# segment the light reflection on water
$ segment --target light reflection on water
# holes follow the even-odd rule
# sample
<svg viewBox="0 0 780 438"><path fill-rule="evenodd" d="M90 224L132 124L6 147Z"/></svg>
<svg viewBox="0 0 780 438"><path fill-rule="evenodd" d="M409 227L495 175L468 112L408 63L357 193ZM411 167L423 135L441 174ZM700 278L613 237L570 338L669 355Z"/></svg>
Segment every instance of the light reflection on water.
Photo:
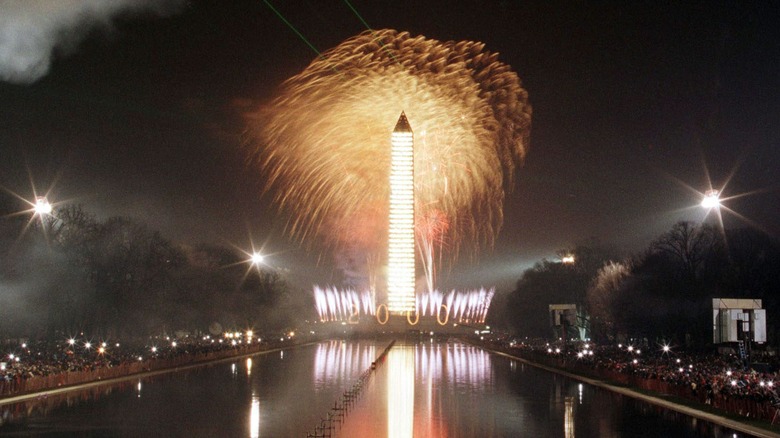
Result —
<svg viewBox="0 0 780 438"><path fill-rule="evenodd" d="M249 434L250 438L258 438L260 435L260 401L257 396L253 395L252 397L250 409Z"/></svg>
<svg viewBox="0 0 780 438"><path fill-rule="evenodd" d="M423 343L396 344L389 353L385 364L377 370L363 400L347 417L339 437L367 436L374 437L428 437L433 438L535 436L572 438L653 436L676 437L732 437L732 431L658 408L560 376L548 373L507 358L493 355L475 347L458 343Z"/></svg>
<svg viewBox="0 0 780 438"><path fill-rule="evenodd" d="M379 353L375 344L371 343L351 342L336 340L317 344L313 370L314 376L315 389L319 390L332 386L334 381L339 382L343 381L345 377L357 376L368 368ZM344 388L348 387L353 382L344 382Z"/></svg>
<svg viewBox="0 0 780 438"><path fill-rule="evenodd" d="M415 357L414 352L404 348L390 350L387 360L388 389L387 394L388 416L388 437L411 438L413 433L415 383Z"/></svg>
<svg viewBox="0 0 780 438"><path fill-rule="evenodd" d="M574 409L574 404L573 397L566 397L565 402L564 430L564 438L575 438L575 425L574 423L575 421L573 413Z"/></svg>
<svg viewBox="0 0 780 438"><path fill-rule="evenodd" d="M406 437L459 437L508 436L526 436L518 419L517 412L522 410L513 399L506 397L506 381L497 382L495 367L490 354L480 349L457 343L425 343L398 343L389 352L386 363L378 369L367 391L365 398L348 417L339 436ZM504 370L509 373L509 361L501 357L501 362L508 367ZM514 419L507 416L508 411ZM518 369L514 364L512 370Z"/></svg>
<svg viewBox="0 0 780 438"><path fill-rule="evenodd" d="M398 342L366 382L359 397L335 437L499 437L510 436L579 437L624 437L641 436L734 438L733 432L546 372L505 357L492 355L478 348L456 342ZM305 436L317 426L346 388L351 387L389 342L383 341L335 341L286 350L284 354L269 354L153 377L129 380L121 384L33 400L24 403L0 406L0 435L13 434L85 435L114 436L168 436L172 437L229 436L270 437Z"/></svg>

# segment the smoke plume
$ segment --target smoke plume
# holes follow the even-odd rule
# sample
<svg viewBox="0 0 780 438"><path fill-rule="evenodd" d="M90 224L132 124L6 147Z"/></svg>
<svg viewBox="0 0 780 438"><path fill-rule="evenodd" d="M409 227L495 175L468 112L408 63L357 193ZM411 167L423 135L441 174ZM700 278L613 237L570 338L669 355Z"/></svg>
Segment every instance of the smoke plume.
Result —
<svg viewBox="0 0 780 438"><path fill-rule="evenodd" d="M49 70L53 59L57 56L72 53L93 29L109 30L116 16L131 14L135 15L140 14L165 15L175 12L181 5L184 0L0 0L0 80L20 84L30 84L45 76Z"/></svg>

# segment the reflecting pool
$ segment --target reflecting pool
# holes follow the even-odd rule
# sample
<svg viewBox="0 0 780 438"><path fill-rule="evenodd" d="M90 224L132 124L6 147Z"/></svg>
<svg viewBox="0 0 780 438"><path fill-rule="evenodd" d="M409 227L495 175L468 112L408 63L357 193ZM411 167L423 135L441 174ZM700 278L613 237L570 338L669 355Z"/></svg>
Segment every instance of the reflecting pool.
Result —
<svg viewBox="0 0 780 438"><path fill-rule="evenodd" d="M646 437L739 437L745 435L538 369L457 341L427 339L411 341L399 340L372 371L372 363L389 344L389 340L329 341L181 371L10 405L0 406L0 435L222 437L305 437L318 431L329 413L338 412L329 431L337 437ZM362 375L368 375L353 400L345 410L334 410Z"/></svg>

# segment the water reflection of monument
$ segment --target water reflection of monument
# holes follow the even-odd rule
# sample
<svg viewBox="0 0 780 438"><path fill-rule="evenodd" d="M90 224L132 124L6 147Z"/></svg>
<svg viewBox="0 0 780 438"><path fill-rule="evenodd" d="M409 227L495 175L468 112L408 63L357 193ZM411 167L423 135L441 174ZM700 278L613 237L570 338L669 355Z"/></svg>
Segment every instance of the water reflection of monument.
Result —
<svg viewBox="0 0 780 438"><path fill-rule="evenodd" d="M314 374L315 390L318 391L327 386L331 386L335 383L340 386L348 387L356 377L370 366L378 354L376 345L369 343L334 341L328 341L317 344L314 368Z"/></svg>
<svg viewBox="0 0 780 438"><path fill-rule="evenodd" d="M387 296L386 303L378 303L374 292L315 287L314 293L317 310L321 322L338 322L367 325L375 323L382 326L390 324L390 329L414 326L424 331L450 329L459 325L483 325L494 293L494 289L480 289L466 292L454 291L443 293L432 289L432 279L428 279L429 290L424 293L416 293L416 256L414 156L414 135L406 115L402 112L391 135L390 195L389 199L388 234Z"/></svg>
<svg viewBox="0 0 780 438"><path fill-rule="evenodd" d="M388 373L387 405L388 437L413 438L414 424L415 382L415 353L410 347L393 348L389 353L387 361Z"/></svg>
<svg viewBox="0 0 780 438"><path fill-rule="evenodd" d="M378 368L364 399L355 409L342 427L343 436L384 436L396 438L410 438L414 436L429 436L433 437L456 436L452 431L461 431L464 436L503 436L490 433L496 431L495 424L502 423L501 412L512 404L499 396L495 398L496 404L470 408L469 415L462 415L458 403L479 398L479 394L496 392L495 370L489 353L478 348L456 343L423 342L409 343L397 343L388 351L386 363ZM474 415L492 425L477 432L464 433L473 425L474 418L470 415Z"/></svg>

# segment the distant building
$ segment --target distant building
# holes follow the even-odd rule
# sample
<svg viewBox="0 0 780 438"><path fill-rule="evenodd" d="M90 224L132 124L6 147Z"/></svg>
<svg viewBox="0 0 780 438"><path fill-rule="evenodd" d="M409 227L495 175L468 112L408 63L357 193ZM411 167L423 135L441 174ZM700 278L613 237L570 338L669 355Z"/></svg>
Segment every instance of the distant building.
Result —
<svg viewBox="0 0 780 438"><path fill-rule="evenodd" d="M715 344L741 341L745 343L755 342L762 343L766 342L766 310L762 308L762 299L744 299L714 298L712 302L713 316L713 340Z"/></svg>
<svg viewBox="0 0 780 438"><path fill-rule="evenodd" d="M579 313L576 304L551 304L547 307L549 308L550 322L556 337L571 338L570 332L574 331L580 340L585 340L588 335L587 318L583 315Z"/></svg>

